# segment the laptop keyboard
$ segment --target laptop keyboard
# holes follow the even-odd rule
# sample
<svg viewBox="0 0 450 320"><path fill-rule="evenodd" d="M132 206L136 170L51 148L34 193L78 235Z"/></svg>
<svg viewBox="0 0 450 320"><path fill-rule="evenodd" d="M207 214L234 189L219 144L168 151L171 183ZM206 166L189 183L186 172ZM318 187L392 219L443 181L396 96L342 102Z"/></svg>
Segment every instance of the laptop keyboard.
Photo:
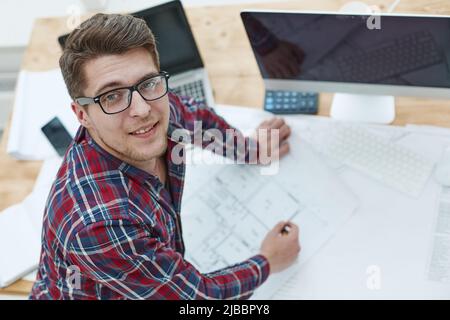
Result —
<svg viewBox="0 0 450 320"><path fill-rule="evenodd" d="M338 65L343 77L344 81L361 82L374 82L387 79L442 62L442 56L436 43L430 32L423 31L407 35L387 43L369 52L362 52L343 57L338 60Z"/></svg>
<svg viewBox="0 0 450 320"><path fill-rule="evenodd" d="M205 89L204 88L202 80L199 80L195 81L178 86L169 88L175 94L179 95L192 97L196 99L200 102L206 103Z"/></svg>

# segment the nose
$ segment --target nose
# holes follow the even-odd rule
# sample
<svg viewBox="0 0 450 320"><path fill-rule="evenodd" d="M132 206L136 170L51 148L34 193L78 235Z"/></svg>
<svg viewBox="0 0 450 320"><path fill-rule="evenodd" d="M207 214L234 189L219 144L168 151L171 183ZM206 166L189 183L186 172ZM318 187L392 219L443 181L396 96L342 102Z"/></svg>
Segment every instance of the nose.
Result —
<svg viewBox="0 0 450 320"><path fill-rule="evenodd" d="M151 106L150 103L143 99L141 95L136 91L135 90L132 94L131 99L130 112L130 116L135 117L144 117L148 115L151 110Z"/></svg>

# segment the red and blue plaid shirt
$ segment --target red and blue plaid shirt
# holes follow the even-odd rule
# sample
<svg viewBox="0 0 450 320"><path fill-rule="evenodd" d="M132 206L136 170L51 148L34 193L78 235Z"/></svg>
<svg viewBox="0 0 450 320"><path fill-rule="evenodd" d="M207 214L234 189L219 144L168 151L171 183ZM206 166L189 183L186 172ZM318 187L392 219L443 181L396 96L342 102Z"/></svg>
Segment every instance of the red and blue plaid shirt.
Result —
<svg viewBox="0 0 450 320"><path fill-rule="evenodd" d="M185 163L177 164L171 159L171 151L179 142L171 140L171 133L178 128L193 132L194 121L202 121L202 129L215 128L223 132L232 127L208 107L199 105L193 99L181 98L169 93L170 117L168 135L168 148L166 154L168 181L168 187L163 186L158 178L118 159L104 150L91 138L86 129L81 126L66 154L48 198L44 215L42 245L38 275L31 294L30 299L240 299L250 297L254 290L265 281L269 274L269 263L263 255L256 255L241 263L212 273L203 274L183 258L184 248L180 218L181 203L184 181Z"/></svg>

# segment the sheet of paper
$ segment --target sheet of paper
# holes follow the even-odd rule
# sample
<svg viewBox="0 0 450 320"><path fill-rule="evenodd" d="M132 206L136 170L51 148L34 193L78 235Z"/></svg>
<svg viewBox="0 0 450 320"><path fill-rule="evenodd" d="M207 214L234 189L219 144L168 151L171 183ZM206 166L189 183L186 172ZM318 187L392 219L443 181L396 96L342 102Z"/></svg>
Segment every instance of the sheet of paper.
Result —
<svg viewBox="0 0 450 320"><path fill-rule="evenodd" d="M8 208L0 213L0 287L5 286L20 278L37 267L39 260L39 255L41 247L41 243L42 221L44 213L45 204L53 182L62 159L57 157L44 161L32 192L20 203Z"/></svg>
<svg viewBox="0 0 450 320"><path fill-rule="evenodd" d="M348 219L357 207L357 200L350 191L324 164L308 144L294 134L291 139L293 147L291 153L280 161L279 172L274 175L261 175L260 166L226 164L220 165L195 164L187 167L185 193L182 206L182 219L186 249L186 258L203 272L211 272L244 260L259 252L260 245L267 232L280 220L290 220L300 225L300 239L303 249L296 264L284 272L274 275L255 292L254 298L270 298L293 273L322 247L326 242ZM192 153L203 153L208 152L195 148ZM325 202L322 198L332 194L332 198ZM187 157L192 157L188 152Z"/></svg>
<svg viewBox="0 0 450 320"><path fill-rule="evenodd" d="M5 287L22 277L37 267L39 260L39 256L41 244L40 239L40 235L27 214L26 210L22 204L18 204L8 208L0 213L0 287Z"/></svg>
<svg viewBox="0 0 450 320"><path fill-rule="evenodd" d="M18 78L10 132L7 147L7 152L18 159L29 160L43 160L49 157L54 157L56 152L41 131L41 127L57 115L71 135L75 135L78 123L70 107L71 100L67 92L66 87L59 69L55 69L47 72L35 72L21 71Z"/></svg>
<svg viewBox="0 0 450 320"><path fill-rule="evenodd" d="M55 179L57 173L61 165L62 161L62 157L57 156L46 159L41 167L37 178L33 187L33 190L49 190Z"/></svg>
<svg viewBox="0 0 450 320"><path fill-rule="evenodd" d="M448 283L428 281L428 267L430 252L430 240L434 234L434 210L440 187L433 178L429 179L423 193L416 199L403 195L348 167L327 161L333 169L357 196L361 202L361 206L352 218L319 253L282 287L274 298L281 299L427 299L431 298L444 299L450 297L450 287ZM439 127L416 127L370 126L373 131L428 157L431 161L438 161L442 155L443 151L450 142L450 135ZM296 119L303 126L302 133L317 137L326 130L328 119L307 121L303 119Z"/></svg>
<svg viewBox="0 0 450 320"><path fill-rule="evenodd" d="M439 198L439 202L437 206L437 215L435 224L435 228L433 236L433 245L431 251L429 265L428 276L429 280L446 283L450 283L450 187L443 187Z"/></svg>
<svg viewBox="0 0 450 320"><path fill-rule="evenodd" d="M23 277L22 279L26 281L33 282L36 280L38 271L37 269L35 270L34 270Z"/></svg>

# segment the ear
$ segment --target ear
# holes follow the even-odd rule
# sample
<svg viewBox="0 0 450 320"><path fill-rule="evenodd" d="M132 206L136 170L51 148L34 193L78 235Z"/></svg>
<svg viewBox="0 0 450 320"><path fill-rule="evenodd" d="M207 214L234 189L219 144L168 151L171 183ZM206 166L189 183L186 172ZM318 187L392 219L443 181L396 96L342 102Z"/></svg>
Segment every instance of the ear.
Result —
<svg viewBox="0 0 450 320"><path fill-rule="evenodd" d="M85 107L80 106L78 103L74 102L72 102L71 105L72 110L76 116L80 124L86 128L90 128L92 126L90 117L89 116Z"/></svg>

